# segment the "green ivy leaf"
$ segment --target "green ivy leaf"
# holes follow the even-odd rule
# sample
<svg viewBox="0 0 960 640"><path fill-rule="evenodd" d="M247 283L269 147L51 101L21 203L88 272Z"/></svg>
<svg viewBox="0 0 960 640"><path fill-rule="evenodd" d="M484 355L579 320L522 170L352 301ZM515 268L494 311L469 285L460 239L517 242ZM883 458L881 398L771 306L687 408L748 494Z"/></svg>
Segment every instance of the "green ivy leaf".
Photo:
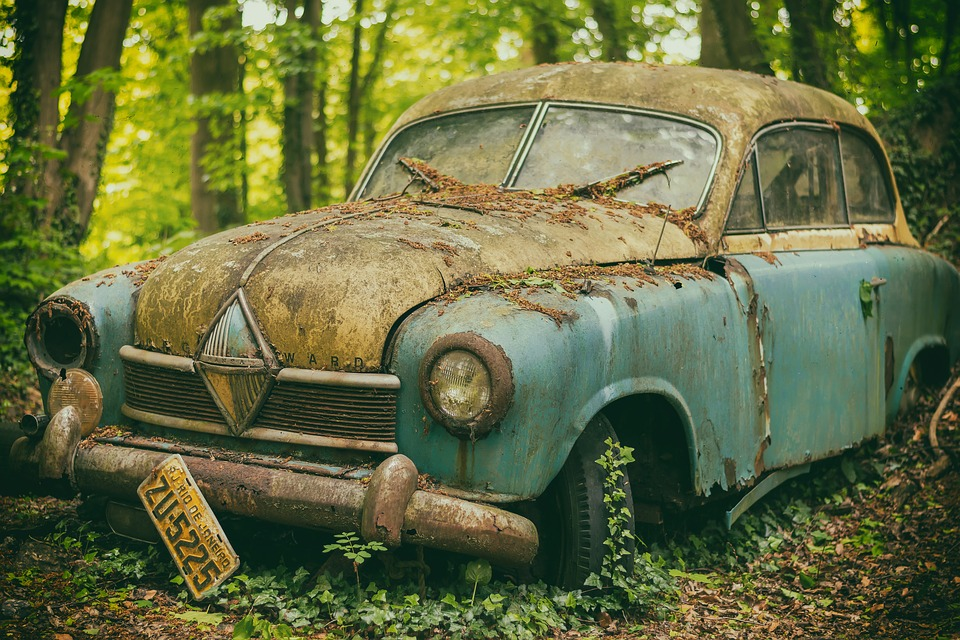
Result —
<svg viewBox="0 0 960 640"><path fill-rule="evenodd" d="M234 640L248 640L252 637L254 629L254 619L252 615L247 615L234 626L233 637Z"/></svg>
<svg viewBox="0 0 960 640"><path fill-rule="evenodd" d="M471 584L480 584L485 585L489 583L492 578L492 569L490 563L486 560L481 559L468 563L466 568L465 575L466 581Z"/></svg>
<svg viewBox="0 0 960 640"><path fill-rule="evenodd" d="M861 305L861 308L864 319L871 317L873 315L872 311L873 305L873 286L867 280L861 280L859 290L859 297Z"/></svg>

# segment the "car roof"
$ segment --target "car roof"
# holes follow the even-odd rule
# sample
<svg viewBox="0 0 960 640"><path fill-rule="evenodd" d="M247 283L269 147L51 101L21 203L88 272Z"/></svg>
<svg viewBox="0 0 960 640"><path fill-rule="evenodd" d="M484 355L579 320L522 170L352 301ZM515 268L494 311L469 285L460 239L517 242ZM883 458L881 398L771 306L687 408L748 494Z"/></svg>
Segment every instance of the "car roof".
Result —
<svg viewBox="0 0 960 640"><path fill-rule="evenodd" d="M748 138L759 128L771 122L795 120L827 120L854 125L872 132L870 124L852 105L835 95L809 86L751 73L689 66L654 66L637 63L562 63L534 67L473 79L438 91L416 103L398 120L397 126L441 112L498 104L552 100L599 103L654 110L683 115L714 126L725 139L741 137L745 131Z"/></svg>
<svg viewBox="0 0 960 640"><path fill-rule="evenodd" d="M708 199L698 221L714 247L721 240L729 204L734 193L740 168L756 134L767 125L784 122L816 122L854 126L870 136L884 155L883 145L873 126L854 106L838 96L811 86L747 72L690 66L655 66L642 63L611 63L591 62L542 65L469 80L437 91L411 106L398 120L385 139L412 122L442 113L498 105L549 101L614 105L679 115L711 126L721 135L723 145ZM874 225L882 232L884 241L916 245L907 225L898 193L894 183L895 219L893 224ZM818 248L822 241L813 239L807 248Z"/></svg>

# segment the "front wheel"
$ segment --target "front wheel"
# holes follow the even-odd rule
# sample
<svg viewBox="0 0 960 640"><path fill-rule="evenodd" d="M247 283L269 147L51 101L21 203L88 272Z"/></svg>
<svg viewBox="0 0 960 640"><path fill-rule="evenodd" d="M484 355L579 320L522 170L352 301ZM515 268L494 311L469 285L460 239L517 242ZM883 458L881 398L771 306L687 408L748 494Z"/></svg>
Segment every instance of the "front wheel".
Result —
<svg viewBox="0 0 960 640"><path fill-rule="evenodd" d="M560 472L539 500L541 550L536 561L536 571L546 580L568 589L580 588L591 573L600 574L604 556L608 549L604 543L608 536L608 512L604 498L604 485L605 471L597 462L607 450L605 442L609 437L615 444L619 441L609 421L601 414L590 421L577 441ZM634 528L632 493L626 473L617 480L617 486L625 495L625 503L631 512L625 527L633 534ZM620 541L631 559L635 548L634 539L629 538Z"/></svg>

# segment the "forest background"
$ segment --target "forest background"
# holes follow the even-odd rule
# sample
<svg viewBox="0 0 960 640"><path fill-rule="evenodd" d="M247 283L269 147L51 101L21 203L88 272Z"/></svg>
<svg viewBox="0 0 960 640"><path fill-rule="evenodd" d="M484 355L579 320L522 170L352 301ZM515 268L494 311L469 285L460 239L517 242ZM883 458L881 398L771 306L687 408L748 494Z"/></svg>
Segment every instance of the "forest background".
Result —
<svg viewBox="0 0 960 640"><path fill-rule="evenodd" d="M874 121L886 141L909 222L920 242L957 263L960 249L960 2L945 0L463 0L0 0L0 386L21 393L30 376L21 337L25 318L45 295L85 272L168 253L219 229L342 200L390 124L403 110L428 92L464 79L540 63L601 60L738 68L815 85L843 96Z"/></svg>

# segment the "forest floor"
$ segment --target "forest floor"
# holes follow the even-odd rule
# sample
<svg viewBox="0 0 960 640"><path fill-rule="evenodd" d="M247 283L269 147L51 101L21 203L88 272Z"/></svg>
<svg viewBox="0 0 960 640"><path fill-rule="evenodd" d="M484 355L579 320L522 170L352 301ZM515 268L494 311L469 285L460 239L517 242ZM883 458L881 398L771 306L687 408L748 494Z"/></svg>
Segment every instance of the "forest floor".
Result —
<svg viewBox="0 0 960 640"><path fill-rule="evenodd" d="M925 433L937 398L930 396L885 439L822 464L768 496L728 532L704 515L664 534L664 540L651 547L669 581L647 605L634 611L601 610L581 617L562 616L539 626L526 622L506 628L461 624L454 629L444 624L454 609L465 611L469 587L458 601L443 582L458 582L456 572L434 571L428 582L437 599L427 602L424 584L405 596L407 624L413 610L450 611L411 636L522 637L705 638L960 638L960 399L947 409L939 430L940 442L953 463L935 478L929 473L934 460ZM233 541L244 561L243 590L270 576L256 592L228 588L222 598L204 606L190 602L163 550L119 538L100 522L85 520L85 506L78 500L0 496L0 638L21 639L136 638L313 637L404 635L403 626L385 626L370 606L353 617L320 608L309 617L301 599L297 618L288 607L271 620L269 602L283 599L282 580L312 582L330 568L312 540L302 538L297 552L289 535L265 544L260 534ZM534 598L501 576L481 589L490 611L499 606L497 588ZM375 558L362 569L365 581L389 583L387 559ZM15 412L17 403L34 403L37 395L20 390L4 407ZM262 571L281 559L287 567L306 566L306 570ZM335 597L324 591L313 599L328 603ZM378 593L365 604L387 601Z"/></svg>

